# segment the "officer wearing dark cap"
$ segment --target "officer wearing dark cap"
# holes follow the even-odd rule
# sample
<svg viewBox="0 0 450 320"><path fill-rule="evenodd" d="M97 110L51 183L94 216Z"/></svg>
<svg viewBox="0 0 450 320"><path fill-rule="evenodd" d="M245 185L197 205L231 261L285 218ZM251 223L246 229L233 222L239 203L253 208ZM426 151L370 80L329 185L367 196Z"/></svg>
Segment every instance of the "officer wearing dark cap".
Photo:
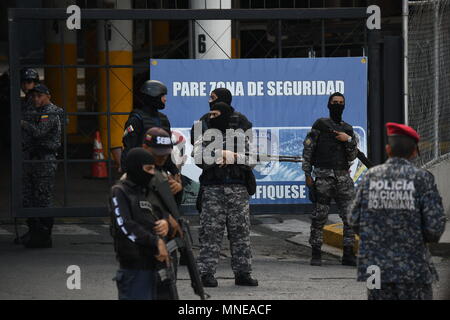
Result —
<svg viewBox="0 0 450 320"><path fill-rule="evenodd" d="M174 212L174 207L178 207L181 201L182 189L181 179L179 175L174 175L165 169L165 165L172 154L173 145L171 136L162 128L158 127L154 127L147 130L144 138L142 147L151 154L155 161L156 168L154 178L151 183L149 197L152 203L155 201L161 202L161 207L167 211L167 220L170 226L169 235L169 239L182 234L181 229L176 219L178 212ZM168 284L159 280L157 286L157 300L168 300L172 299ZM176 277L177 272L178 256L175 250L170 255L173 263L174 271Z"/></svg>
<svg viewBox="0 0 450 320"><path fill-rule="evenodd" d="M24 164L23 177L23 207L45 208L52 206L54 193L55 177L57 167L56 158L58 149L61 145L61 127L63 122L61 119L61 113L62 109L52 104L49 90L44 84L37 84L30 92L34 106L34 112L29 118L21 121L23 135L27 137L23 144L23 160L46 160L46 162L29 163ZM45 217L41 218L29 218L27 222L29 229L28 233L19 238L17 242L22 243L28 248L47 248L52 246L51 233L53 222L53 217Z"/></svg>
<svg viewBox="0 0 450 320"><path fill-rule="evenodd" d="M309 242L312 248L311 265L321 266L321 248L323 241L323 228L327 221L331 200L334 199L338 207L340 216L343 221L343 256L341 261L343 265L356 266L356 258L353 252L355 237L354 233L347 221L346 214L354 196L354 184L349 172L350 164L357 156L357 138L351 125L343 121L342 117L345 107L345 97L338 91L329 97L328 102L329 118L321 118L316 121L304 141L302 168L305 174L306 185L310 188L314 188L317 200L314 204L314 210L311 216L311 230Z"/></svg>
<svg viewBox="0 0 450 320"><path fill-rule="evenodd" d="M24 97L21 97L21 119L26 121L32 119L34 112L35 114L35 109L31 90L38 84L40 83L39 75L37 71L33 69L27 68L23 68L20 73L21 87L23 94L24 92ZM26 144L29 137L26 132L22 132L22 141Z"/></svg>
<svg viewBox="0 0 450 320"><path fill-rule="evenodd" d="M417 167L411 162L418 154L419 135L412 127L396 123L386 123L388 142L385 149L389 159L383 164L373 167L366 174L357 188L357 193L349 212L349 221L355 231L360 237L357 278L358 281L368 281L368 266L377 266L380 271L380 287L368 290L368 300L431 300L433 296L432 285L438 278L427 244L438 242L445 228L445 217L441 198L437 189L433 175L428 171Z"/></svg>
<svg viewBox="0 0 450 320"><path fill-rule="evenodd" d="M148 151L155 158L156 166L167 179L172 193L174 196L178 204L180 204L182 195L181 190L182 192L181 176L177 173L175 174L167 168L167 164L171 159L171 155L173 147L171 136L167 131L159 127L154 127L149 129L148 129L144 137L143 143L142 147Z"/></svg>

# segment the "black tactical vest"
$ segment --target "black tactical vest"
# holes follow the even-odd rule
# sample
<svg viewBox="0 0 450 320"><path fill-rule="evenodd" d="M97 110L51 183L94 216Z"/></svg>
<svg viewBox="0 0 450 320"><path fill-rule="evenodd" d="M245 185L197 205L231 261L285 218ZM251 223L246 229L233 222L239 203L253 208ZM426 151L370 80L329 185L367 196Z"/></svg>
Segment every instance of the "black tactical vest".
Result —
<svg viewBox="0 0 450 320"><path fill-rule="evenodd" d="M140 137L138 141L143 141L144 136L148 129L155 127L161 127L171 135L170 129L170 123L166 115L160 112L150 113L145 111L141 109L134 109L131 114L136 117L141 121L143 125L143 129L141 133L140 132Z"/></svg>
<svg viewBox="0 0 450 320"><path fill-rule="evenodd" d="M313 163L314 167L338 170L348 170L350 166L346 156L345 146L345 142L341 142L337 140L333 130L337 131L344 132L352 137L354 136L352 127L348 124L344 122L338 124L328 118L321 118L313 125L313 129L319 130L320 132L313 158Z"/></svg>
<svg viewBox="0 0 450 320"><path fill-rule="evenodd" d="M201 184L207 185L210 184L245 184L250 195L255 194L256 184L255 177L251 169L244 165L233 164L223 167L215 166L203 172L199 179ZM233 130L242 129L244 132L251 128L251 123L247 120L245 116L235 110L230 118L229 123L230 129L235 129ZM209 128L209 118L205 117L202 123L203 132ZM237 152L237 140L235 140L235 150L230 150L236 152ZM225 136L224 141L225 143Z"/></svg>
<svg viewBox="0 0 450 320"><path fill-rule="evenodd" d="M138 245L129 240L122 230L119 229L116 220L117 216L112 207L110 207L111 226L110 230L111 234L114 239L114 247L117 259L120 263L121 267L135 269L149 269L153 268L156 262L154 258L155 252L149 248ZM118 183L112 187L117 188L123 191L127 200L130 205L132 219L143 228L152 231L155 225L154 222L159 219L157 212L153 210L152 206L145 197L145 195L137 189L135 185L129 181L125 180Z"/></svg>

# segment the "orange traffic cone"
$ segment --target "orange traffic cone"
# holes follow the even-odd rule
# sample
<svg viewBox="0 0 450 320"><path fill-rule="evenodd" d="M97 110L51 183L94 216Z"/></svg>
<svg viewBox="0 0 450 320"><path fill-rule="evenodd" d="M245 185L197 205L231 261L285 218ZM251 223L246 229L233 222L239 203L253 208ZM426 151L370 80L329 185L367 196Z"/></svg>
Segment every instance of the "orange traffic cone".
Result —
<svg viewBox="0 0 450 320"><path fill-rule="evenodd" d="M107 171L107 167L105 162L93 162L91 167L92 177L93 178L104 178L108 177ZM96 131L94 140L93 153L93 159L96 160L104 160L103 149L100 137L100 132Z"/></svg>

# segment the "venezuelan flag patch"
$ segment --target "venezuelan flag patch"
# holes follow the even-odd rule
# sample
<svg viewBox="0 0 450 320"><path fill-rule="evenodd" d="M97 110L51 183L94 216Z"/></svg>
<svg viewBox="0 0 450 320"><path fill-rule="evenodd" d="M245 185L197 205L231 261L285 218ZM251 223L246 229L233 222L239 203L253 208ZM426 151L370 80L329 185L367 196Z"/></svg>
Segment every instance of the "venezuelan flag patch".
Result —
<svg viewBox="0 0 450 320"><path fill-rule="evenodd" d="M40 121L48 121L48 117L50 116L47 115L43 115L40 117Z"/></svg>

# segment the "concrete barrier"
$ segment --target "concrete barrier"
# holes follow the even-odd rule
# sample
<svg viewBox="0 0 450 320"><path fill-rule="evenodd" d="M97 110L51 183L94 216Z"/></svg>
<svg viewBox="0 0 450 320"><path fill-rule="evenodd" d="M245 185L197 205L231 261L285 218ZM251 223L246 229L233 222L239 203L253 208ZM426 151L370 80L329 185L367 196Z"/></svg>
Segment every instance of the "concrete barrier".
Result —
<svg viewBox="0 0 450 320"><path fill-rule="evenodd" d="M343 247L343 223L335 223L337 224L326 225L323 230L323 241L324 243L333 247L342 249ZM359 246L359 236L356 235L356 239L354 247L354 253L358 252Z"/></svg>

